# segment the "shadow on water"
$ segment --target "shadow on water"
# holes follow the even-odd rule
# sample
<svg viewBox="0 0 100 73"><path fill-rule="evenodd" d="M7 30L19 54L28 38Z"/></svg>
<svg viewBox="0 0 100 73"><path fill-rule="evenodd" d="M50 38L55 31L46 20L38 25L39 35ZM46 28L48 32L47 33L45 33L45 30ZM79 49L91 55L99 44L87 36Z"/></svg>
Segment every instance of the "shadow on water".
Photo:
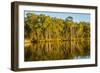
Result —
<svg viewBox="0 0 100 73"><path fill-rule="evenodd" d="M25 46L25 48L24 53L25 51L24 56L24 60L27 61L39 61L52 60L56 60L71 59L85 59L90 58L90 41L88 40L86 41L57 41L49 42L51 41L47 42L43 41L45 42L42 41L37 43L30 43L30 45Z"/></svg>

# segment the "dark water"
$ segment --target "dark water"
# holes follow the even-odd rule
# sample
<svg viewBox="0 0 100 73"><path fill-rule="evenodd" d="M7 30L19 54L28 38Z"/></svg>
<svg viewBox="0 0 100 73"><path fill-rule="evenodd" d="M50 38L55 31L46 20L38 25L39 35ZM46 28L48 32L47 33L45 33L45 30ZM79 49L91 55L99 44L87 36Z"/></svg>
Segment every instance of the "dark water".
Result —
<svg viewBox="0 0 100 73"><path fill-rule="evenodd" d="M85 59L90 58L90 41L88 40L86 41L57 41L49 42L45 42L41 41L43 42L33 43L28 44L30 45L25 46L24 53L24 60L27 61L38 61L53 60L60 60L67 59L65 60L70 59Z"/></svg>

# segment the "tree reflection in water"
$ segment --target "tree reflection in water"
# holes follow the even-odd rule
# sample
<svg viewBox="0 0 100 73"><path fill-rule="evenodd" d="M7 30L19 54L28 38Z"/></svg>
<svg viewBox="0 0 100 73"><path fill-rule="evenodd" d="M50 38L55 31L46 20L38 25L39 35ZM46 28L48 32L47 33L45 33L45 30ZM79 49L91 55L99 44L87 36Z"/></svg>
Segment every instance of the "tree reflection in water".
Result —
<svg viewBox="0 0 100 73"><path fill-rule="evenodd" d="M25 46L25 50L23 51L25 52L24 55L24 60L27 61L37 61L52 60L56 60L71 59L80 59L85 58L83 59L90 58L90 41L88 40L84 41L80 41L80 40L78 41L52 41L50 42L51 41L47 42L44 41L43 43L43 41L35 43L31 43L30 45Z"/></svg>

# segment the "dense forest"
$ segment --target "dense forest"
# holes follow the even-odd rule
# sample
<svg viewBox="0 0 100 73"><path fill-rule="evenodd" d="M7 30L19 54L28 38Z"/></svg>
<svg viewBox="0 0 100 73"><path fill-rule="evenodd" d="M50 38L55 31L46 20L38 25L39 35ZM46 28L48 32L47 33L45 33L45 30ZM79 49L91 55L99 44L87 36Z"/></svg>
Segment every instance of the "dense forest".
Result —
<svg viewBox="0 0 100 73"><path fill-rule="evenodd" d="M27 13L25 17L24 32L25 41L27 42L27 40L30 40L31 42L46 41L66 41L81 40L79 39L83 40L87 40L90 39L90 23L88 22L83 21L77 22L74 21L73 17L70 16L65 19L53 17L43 14L37 15L39 14L31 13Z"/></svg>

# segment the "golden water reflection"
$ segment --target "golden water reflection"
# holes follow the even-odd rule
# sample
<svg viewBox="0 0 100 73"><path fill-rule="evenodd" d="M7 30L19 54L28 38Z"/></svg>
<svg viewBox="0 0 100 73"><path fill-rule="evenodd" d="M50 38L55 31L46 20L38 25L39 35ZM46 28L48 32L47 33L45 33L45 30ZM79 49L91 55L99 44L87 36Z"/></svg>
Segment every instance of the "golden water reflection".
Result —
<svg viewBox="0 0 100 73"><path fill-rule="evenodd" d="M37 61L52 60L56 60L71 59L80 59L85 58L83 59L90 58L90 41L88 40L86 41L57 41L49 42L51 41L47 42L43 41L45 42L42 41L37 43L32 43L29 45L25 46L25 48L24 53L25 51L24 56L24 60L27 61Z"/></svg>

